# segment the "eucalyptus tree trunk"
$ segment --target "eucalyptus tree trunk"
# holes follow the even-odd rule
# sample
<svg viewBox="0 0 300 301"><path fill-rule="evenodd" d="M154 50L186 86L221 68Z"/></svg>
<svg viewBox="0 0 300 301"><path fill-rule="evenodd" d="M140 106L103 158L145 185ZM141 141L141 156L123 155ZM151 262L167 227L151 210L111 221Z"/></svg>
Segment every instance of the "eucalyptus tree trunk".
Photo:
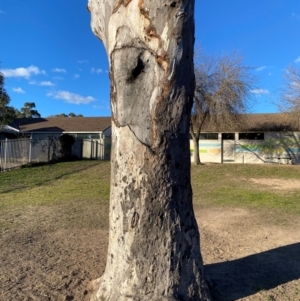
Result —
<svg viewBox="0 0 300 301"><path fill-rule="evenodd" d="M192 193L190 180L189 125L194 89L193 60L194 28L194 0L90 0L88 7L92 16L92 31L104 42L110 64L112 121L112 135L110 217L109 240L106 268L102 277L94 281L94 293L91 300L106 301L211 300L205 281L199 242L199 233L192 206Z"/></svg>

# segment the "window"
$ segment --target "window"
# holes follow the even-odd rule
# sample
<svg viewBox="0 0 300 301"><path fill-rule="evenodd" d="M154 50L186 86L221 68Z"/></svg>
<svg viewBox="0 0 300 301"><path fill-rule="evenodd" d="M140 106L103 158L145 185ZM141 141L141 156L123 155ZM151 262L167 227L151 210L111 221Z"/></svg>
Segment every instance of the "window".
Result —
<svg viewBox="0 0 300 301"><path fill-rule="evenodd" d="M77 139L98 139L100 138L100 134L98 133L78 133L77 135Z"/></svg>
<svg viewBox="0 0 300 301"><path fill-rule="evenodd" d="M235 134L233 133L222 133L222 140L235 140Z"/></svg>
<svg viewBox="0 0 300 301"><path fill-rule="evenodd" d="M239 133L239 140L264 140L264 133Z"/></svg>
<svg viewBox="0 0 300 301"><path fill-rule="evenodd" d="M218 133L200 133L200 140L218 140Z"/></svg>

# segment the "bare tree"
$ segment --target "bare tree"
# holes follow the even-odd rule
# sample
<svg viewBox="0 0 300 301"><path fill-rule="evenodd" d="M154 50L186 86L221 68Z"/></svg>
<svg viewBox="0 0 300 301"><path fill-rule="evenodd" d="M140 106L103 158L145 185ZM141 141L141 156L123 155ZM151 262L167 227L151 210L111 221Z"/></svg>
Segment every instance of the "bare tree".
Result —
<svg viewBox="0 0 300 301"><path fill-rule="evenodd" d="M140 300L146 301L163 300L211 300L204 278L202 258L200 253L199 234L192 206L192 193L190 181L189 128L191 107L193 102L194 84L193 61L194 26L194 0L180 0L176 1L162 0L90 0L88 7L92 16L92 30L104 43L110 63L112 121L112 134L110 216L109 241L106 268L102 277L93 282L95 291L91 300L121 301Z"/></svg>
<svg viewBox="0 0 300 301"><path fill-rule="evenodd" d="M285 74L285 78L284 87L283 87L280 100L278 104L281 111L292 113L297 114L295 115L300 115L300 68L296 68L292 66L291 66L286 70Z"/></svg>
<svg viewBox="0 0 300 301"><path fill-rule="evenodd" d="M245 113L250 103L250 98L249 98L254 80L254 78L251 74L251 68L243 65L243 60L241 56L234 54L217 57L201 54L195 64L195 72L196 84L190 126L190 133L193 140L194 151L193 154L193 162L200 165L199 146L199 141L202 128L205 123L213 124L216 129L229 127L234 123L238 123L240 114Z"/></svg>

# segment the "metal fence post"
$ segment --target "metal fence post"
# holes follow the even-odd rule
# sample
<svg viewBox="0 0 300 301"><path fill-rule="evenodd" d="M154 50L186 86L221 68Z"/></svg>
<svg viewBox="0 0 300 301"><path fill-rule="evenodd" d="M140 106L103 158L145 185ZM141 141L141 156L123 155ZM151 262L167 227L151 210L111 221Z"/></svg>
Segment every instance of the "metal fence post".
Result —
<svg viewBox="0 0 300 301"><path fill-rule="evenodd" d="M31 162L32 158L32 137L30 137L29 144L29 164Z"/></svg>
<svg viewBox="0 0 300 301"><path fill-rule="evenodd" d="M7 156L7 143L8 139L6 137L4 145L4 172L6 170Z"/></svg>

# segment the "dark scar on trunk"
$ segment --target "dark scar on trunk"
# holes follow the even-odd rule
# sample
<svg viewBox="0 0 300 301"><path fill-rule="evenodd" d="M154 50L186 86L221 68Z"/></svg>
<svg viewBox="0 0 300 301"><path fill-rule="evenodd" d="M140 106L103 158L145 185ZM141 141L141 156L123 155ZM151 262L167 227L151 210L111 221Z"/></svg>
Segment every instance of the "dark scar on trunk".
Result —
<svg viewBox="0 0 300 301"><path fill-rule="evenodd" d="M145 67L145 63L143 61L139 56L138 58L136 67L132 70L130 75L128 79L127 80L128 83L130 83L134 81L143 71Z"/></svg>

